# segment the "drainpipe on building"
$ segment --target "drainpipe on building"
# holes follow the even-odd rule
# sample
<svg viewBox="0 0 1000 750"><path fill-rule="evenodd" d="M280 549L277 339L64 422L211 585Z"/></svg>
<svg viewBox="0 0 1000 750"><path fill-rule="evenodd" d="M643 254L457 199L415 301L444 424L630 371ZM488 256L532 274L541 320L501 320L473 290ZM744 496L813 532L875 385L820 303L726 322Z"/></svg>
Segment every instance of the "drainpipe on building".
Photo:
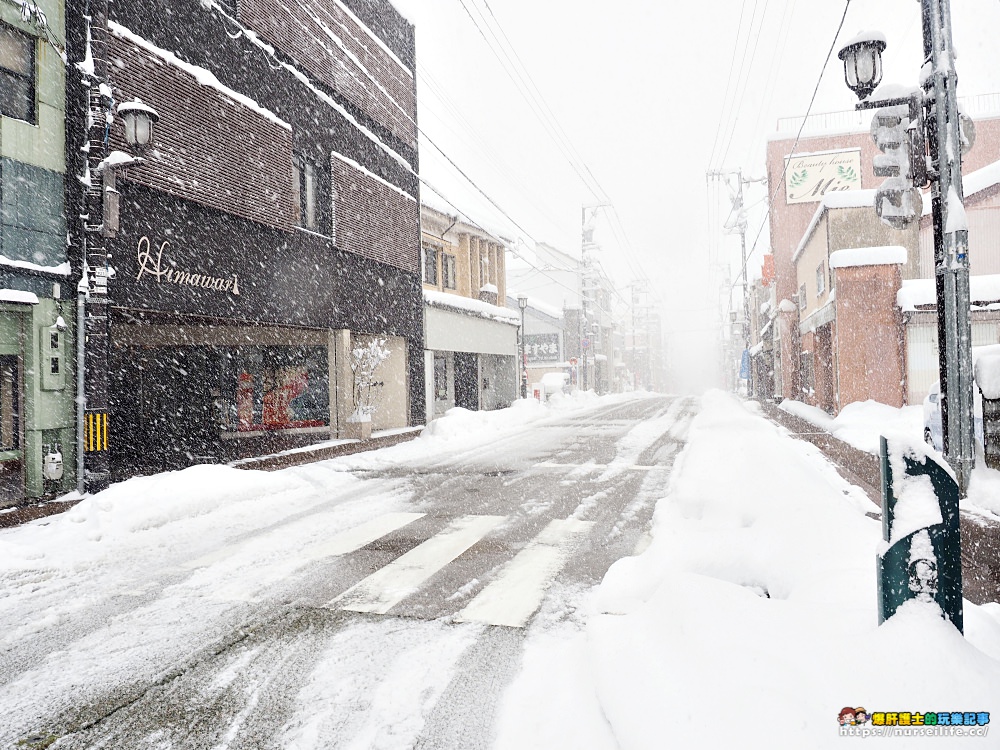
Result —
<svg viewBox="0 0 1000 750"><path fill-rule="evenodd" d="M88 284L85 272L77 286L76 317L76 483L77 491L82 495L85 491L84 473L85 469L84 459L85 397L84 377L85 369L85 303L87 296Z"/></svg>

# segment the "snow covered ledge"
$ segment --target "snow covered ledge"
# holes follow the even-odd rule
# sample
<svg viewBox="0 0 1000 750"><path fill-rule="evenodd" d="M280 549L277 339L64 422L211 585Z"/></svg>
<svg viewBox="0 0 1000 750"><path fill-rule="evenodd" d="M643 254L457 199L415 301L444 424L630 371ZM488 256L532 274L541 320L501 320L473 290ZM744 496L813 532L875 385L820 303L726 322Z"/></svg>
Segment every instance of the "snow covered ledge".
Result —
<svg viewBox="0 0 1000 750"><path fill-rule="evenodd" d="M29 292L4 288L0 290L0 303L8 303L36 305L40 302L36 294Z"/></svg>
<svg viewBox="0 0 1000 750"><path fill-rule="evenodd" d="M905 265L907 261L907 248L900 246L882 246L845 249L833 252L830 256L830 267L835 269L861 266L882 265Z"/></svg>
<svg viewBox="0 0 1000 750"><path fill-rule="evenodd" d="M468 315L486 318L514 325L520 325L520 314L516 311L486 302L454 294L430 290L422 290L425 303L433 307L445 308Z"/></svg>

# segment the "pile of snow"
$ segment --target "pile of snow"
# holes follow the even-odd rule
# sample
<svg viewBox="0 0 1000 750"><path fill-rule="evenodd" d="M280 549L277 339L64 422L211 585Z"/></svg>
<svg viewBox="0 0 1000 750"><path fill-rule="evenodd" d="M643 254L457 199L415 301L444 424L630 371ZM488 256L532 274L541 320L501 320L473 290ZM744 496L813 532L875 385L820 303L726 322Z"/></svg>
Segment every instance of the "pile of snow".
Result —
<svg viewBox="0 0 1000 750"><path fill-rule="evenodd" d="M561 393L569 380L569 374L561 372L550 372L543 375L540 382L547 394Z"/></svg>
<svg viewBox="0 0 1000 750"><path fill-rule="evenodd" d="M638 556L622 559L611 568L590 603L589 617L564 613L556 640L544 628L528 635L523 672L506 694L499 748L533 747L534 733L548 726L583 726L570 743L552 742L551 747L653 749L665 747L842 748L837 715L843 706L863 706L870 712L991 711L1000 701L1000 605L965 605L966 639L945 620L935 606L912 601L881 628L877 624L874 553L881 540L880 525L851 500L852 489L811 445L795 440L727 394L709 392L690 427L687 445L678 459L665 497L656 505L650 546Z"/></svg>
<svg viewBox="0 0 1000 750"><path fill-rule="evenodd" d="M974 362L974 374L975 380L982 392L983 397L987 399L1000 399L1000 353L990 353L979 356Z"/></svg>
<svg viewBox="0 0 1000 750"><path fill-rule="evenodd" d="M107 563L140 555L149 547L167 543L176 548L196 549L210 541L205 535L205 521L211 518L216 540L255 526L257 514L270 511L277 497L299 512L310 507L310 499L301 504L292 498L309 486L289 474L246 471L215 465L199 465L184 470L136 478L113 485L101 493L86 498L64 513L19 528L16 533L0 534L0 576L17 570L50 571Z"/></svg>
<svg viewBox="0 0 1000 750"><path fill-rule="evenodd" d="M453 407L442 416L435 419L422 431L420 438L383 449L344 456L324 464L332 471L375 471L395 469L402 463L424 459L430 456L440 457L449 452L460 452L479 447L489 448L500 438L522 431L528 425L549 419L559 419L574 413L655 394L640 394L632 393L597 396L592 392L575 391L570 394L554 393L544 404L532 398L516 400L509 408L486 411L474 411L461 407Z"/></svg>
<svg viewBox="0 0 1000 750"><path fill-rule="evenodd" d="M798 401L785 399L778 407L830 433L839 439L867 453L879 454L880 435L890 436L899 434L918 441L922 439L923 429L923 409L921 404L897 408L872 400L847 404L835 418L818 407L808 405Z"/></svg>

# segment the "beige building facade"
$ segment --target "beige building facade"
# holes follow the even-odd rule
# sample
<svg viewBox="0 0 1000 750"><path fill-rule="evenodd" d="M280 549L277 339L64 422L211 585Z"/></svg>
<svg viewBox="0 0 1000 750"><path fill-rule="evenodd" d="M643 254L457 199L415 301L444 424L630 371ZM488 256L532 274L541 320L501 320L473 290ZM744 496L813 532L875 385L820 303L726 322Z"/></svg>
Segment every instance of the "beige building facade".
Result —
<svg viewBox="0 0 1000 750"><path fill-rule="evenodd" d="M487 410L506 407L518 397L517 378L518 335L520 316L505 307L506 295L505 243L468 219L425 205L421 205L421 261L424 301L425 369L427 420L439 417L455 406L473 410Z"/></svg>

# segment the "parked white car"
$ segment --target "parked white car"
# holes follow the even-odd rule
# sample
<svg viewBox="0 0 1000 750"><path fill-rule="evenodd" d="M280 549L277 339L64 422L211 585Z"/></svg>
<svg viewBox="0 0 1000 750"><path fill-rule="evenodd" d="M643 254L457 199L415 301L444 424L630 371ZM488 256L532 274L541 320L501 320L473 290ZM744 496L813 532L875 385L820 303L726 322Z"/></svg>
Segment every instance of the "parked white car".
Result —
<svg viewBox="0 0 1000 750"><path fill-rule="evenodd" d="M930 391L923 401L924 425L924 440L938 451L943 451L943 436L942 417L940 405L940 382L935 382ZM983 433L983 412L982 397L978 385L974 384L974 429L976 439L980 445L980 449L984 442Z"/></svg>

